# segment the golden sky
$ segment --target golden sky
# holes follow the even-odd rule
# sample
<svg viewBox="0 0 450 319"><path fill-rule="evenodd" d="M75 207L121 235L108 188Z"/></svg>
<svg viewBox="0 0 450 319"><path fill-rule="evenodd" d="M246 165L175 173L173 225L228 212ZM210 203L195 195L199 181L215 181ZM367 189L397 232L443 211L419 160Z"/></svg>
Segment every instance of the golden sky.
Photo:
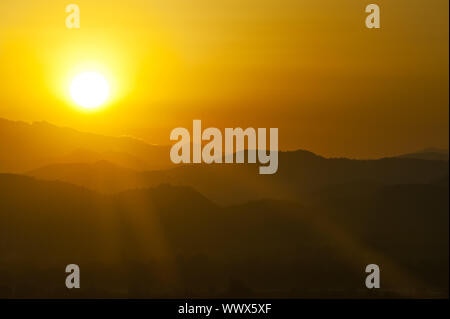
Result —
<svg viewBox="0 0 450 319"><path fill-rule="evenodd" d="M130 134L158 144L169 144L169 131L178 126L191 128L193 119L201 119L203 126L228 127L279 127L279 144L282 149L305 149L327 156L376 157L413 151L430 146L448 148L449 112L448 35L448 0L415 0L375 1L381 8L381 30L365 29L365 6L372 1L350 0L129 0L125 1L57 0L0 1L0 118L29 121L42 120L83 130L113 135ZM93 69L103 74L110 83L112 96L108 104L96 112L86 112L75 107L68 93L69 82L79 71ZM81 13L81 29L67 30L65 8L68 3L78 3Z"/></svg>

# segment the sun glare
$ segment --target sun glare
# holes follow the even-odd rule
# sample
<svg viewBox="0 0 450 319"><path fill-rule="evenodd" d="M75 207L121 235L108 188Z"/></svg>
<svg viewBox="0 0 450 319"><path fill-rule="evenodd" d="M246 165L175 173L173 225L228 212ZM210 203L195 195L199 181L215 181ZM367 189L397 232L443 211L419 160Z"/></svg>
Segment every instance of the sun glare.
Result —
<svg viewBox="0 0 450 319"><path fill-rule="evenodd" d="M94 72L85 72L76 76L72 81L70 87L70 92L71 96L75 103L82 107L86 109L92 109L97 108L104 104L108 98L110 94L110 88L108 83L104 76L98 73Z"/></svg>

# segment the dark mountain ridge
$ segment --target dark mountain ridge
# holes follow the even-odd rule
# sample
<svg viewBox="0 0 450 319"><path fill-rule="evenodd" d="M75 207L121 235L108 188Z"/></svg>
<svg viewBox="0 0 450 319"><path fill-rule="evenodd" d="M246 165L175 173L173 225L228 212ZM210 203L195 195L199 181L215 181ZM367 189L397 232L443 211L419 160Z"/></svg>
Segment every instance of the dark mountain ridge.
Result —
<svg viewBox="0 0 450 319"><path fill-rule="evenodd" d="M374 160L328 159L306 151L279 152L279 169L276 175L258 175L258 164L199 164L181 165L171 169L156 171L138 171L126 169L104 162L95 163L61 164L50 165L27 173L44 180L59 180L90 188L97 191L108 193L118 192L134 188L151 187L164 183L189 186L193 187L215 202L224 205L242 203L251 200L266 198L296 200L307 200L311 194L329 185L356 182L368 182L389 185L415 183L427 183L444 178L449 174L449 162L404 158L389 158Z"/></svg>

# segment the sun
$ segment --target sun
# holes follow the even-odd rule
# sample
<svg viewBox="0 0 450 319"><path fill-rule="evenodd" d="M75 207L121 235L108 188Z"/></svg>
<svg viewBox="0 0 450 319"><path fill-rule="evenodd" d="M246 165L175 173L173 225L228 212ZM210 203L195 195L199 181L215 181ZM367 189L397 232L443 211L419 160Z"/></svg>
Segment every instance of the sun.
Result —
<svg viewBox="0 0 450 319"><path fill-rule="evenodd" d="M70 85L70 92L71 96L75 103L82 107L86 109L94 109L99 107L104 104L107 100L110 94L110 89L108 81L106 80L104 76L96 72L85 72L76 76L72 81Z"/></svg>

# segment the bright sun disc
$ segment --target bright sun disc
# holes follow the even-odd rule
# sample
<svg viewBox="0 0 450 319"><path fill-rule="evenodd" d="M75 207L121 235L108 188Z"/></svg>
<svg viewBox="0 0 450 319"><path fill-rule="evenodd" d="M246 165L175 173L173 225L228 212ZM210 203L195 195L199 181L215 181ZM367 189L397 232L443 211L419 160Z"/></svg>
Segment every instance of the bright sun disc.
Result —
<svg viewBox="0 0 450 319"><path fill-rule="evenodd" d="M75 77L71 83L70 88L70 93L72 98L79 106L90 109L98 107L102 105L106 101L109 96L109 85L105 78L102 75L95 72L85 72Z"/></svg>

